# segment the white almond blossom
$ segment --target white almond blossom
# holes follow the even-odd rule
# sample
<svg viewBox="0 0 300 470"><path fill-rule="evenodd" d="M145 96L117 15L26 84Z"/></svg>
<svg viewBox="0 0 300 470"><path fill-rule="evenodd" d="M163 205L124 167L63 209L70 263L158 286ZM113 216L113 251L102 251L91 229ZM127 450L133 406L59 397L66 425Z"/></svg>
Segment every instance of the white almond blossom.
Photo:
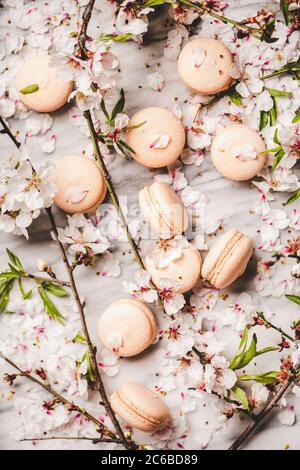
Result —
<svg viewBox="0 0 300 470"><path fill-rule="evenodd" d="M157 269L163 269L167 267L171 262L182 257L183 250L188 247L188 240L184 236L180 235L176 235L174 238L169 240L159 239L152 248L148 251L147 255L153 262Z"/></svg>
<svg viewBox="0 0 300 470"><path fill-rule="evenodd" d="M157 291L150 285L151 275L146 271L140 271L136 273L134 280L129 282L125 281L122 282L122 287L124 291L129 293L139 300L151 303L156 301L158 297Z"/></svg>
<svg viewBox="0 0 300 470"><path fill-rule="evenodd" d="M100 229L94 226L91 220L87 219L83 214L76 214L72 216L68 216L68 226L64 229L58 227L58 236L60 241L69 245L69 252L73 254L79 253L86 254L103 254L109 247L109 241L101 235Z"/></svg>
<svg viewBox="0 0 300 470"><path fill-rule="evenodd" d="M147 82L149 87L154 90L159 92L162 90L165 80L164 76L159 72L155 72L153 73L148 75L147 78Z"/></svg>

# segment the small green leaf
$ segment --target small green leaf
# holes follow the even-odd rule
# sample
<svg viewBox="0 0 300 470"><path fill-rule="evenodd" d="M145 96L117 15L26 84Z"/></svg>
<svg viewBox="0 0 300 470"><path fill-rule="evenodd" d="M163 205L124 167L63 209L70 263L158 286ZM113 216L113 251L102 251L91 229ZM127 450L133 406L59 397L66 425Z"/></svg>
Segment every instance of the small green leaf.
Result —
<svg viewBox="0 0 300 470"><path fill-rule="evenodd" d="M53 303L41 285L38 289L38 291L43 302L45 310L51 318L63 324L65 319L63 315L61 313Z"/></svg>
<svg viewBox="0 0 300 470"><path fill-rule="evenodd" d="M276 124L278 115L278 111L277 104L275 97L272 97L273 103L273 108L269 111L270 119L270 126L272 127Z"/></svg>
<svg viewBox="0 0 300 470"><path fill-rule="evenodd" d="M166 0L147 0L146 3L143 4L143 8L159 6L160 5L164 5L162 4L166 3Z"/></svg>
<svg viewBox="0 0 300 470"><path fill-rule="evenodd" d="M19 90L20 92L20 93L24 94L24 95L33 93L39 90L39 86L36 84L31 84Z"/></svg>
<svg viewBox="0 0 300 470"><path fill-rule="evenodd" d="M78 332L75 337L74 337L72 341L74 342L78 342L82 344L86 344L86 341L84 337Z"/></svg>
<svg viewBox="0 0 300 470"><path fill-rule="evenodd" d="M43 282L42 286L43 286L44 289L53 295L59 297L65 297L69 295L67 291L61 286L57 284L49 282Z"/></svg>
<svg viewBox="0 0 300 470"><path fill-rule="evenodd" d="M87 350L83 357L81 363L82 363L85 361L87 361L87 375L89 379L91 382L95 382L95 377L94 375L92 366L90 358L89 353Z"/></svg>
<svg viewBox="0 0 300 470"><path fill-rule="evenodd" d="M270 372L259 374L253 375L249 375L245 374L238 377L238 381L248 381L252 380L262 384L270 384L278 381L277 379L278 371L270 371Z"/></svg>
<svg viewBox="0 0 300 470"><path fill-rule="evenodd" d="M6 249L7 254L14 268L18 270L19 271L23 272L25 271L19 258L13 253L8 249Z"/></svg>
<svg viewBox="0 0 300 470"><path fill-rule="evenodd" d="M259 129L260 131L264 129L267 126L269 118L269 111L260 111L260 116Z"/></svg>
<svg viewBox="0 0 300 470"><path fill-rule="evenodd" d="M120 91L120 98L114 107L111 116L111 120L114 120L118 114L123 112L125 104L125 98L124 91L122 88Z"/></svg>
<svg viewBox="0 0 300 470"><path fill-rule="evenodd" d="M286 298L291 301L297 304L298 305L300 305L300 296L292 295L288 294L284 296L286 297Z"/></svg>
<svg viewBox="0 0 300 470"><path fill-rule="evenodd" d="M294 202L298 199L300 198L300 187L284 204L284 205L288 205L293 203Z"/></svg>
<svg viewBox="0 0 300 470"><path fill-rule="evenodd" d="M107 42L109 41L120 42L124 42L130 39L132 35L131 33L126 33L121 35L113 34L104 34L99 37L99 41Z"/></svg>
<svg viewBox="0 0 300 470"><path fill-rule="evenodd" d="M4 285L1 285L0 302L0 313L5 313L7 305L9 301L10 293L12 289L14 281L15 280L9 280L5 282Z"/></svg>
<svg viewBox="0 0 300 470"><path fill-rule="evenodd" d="M285 155L285 151L281 148L281 150L280 150L275 154L274 159L272 165L273 172L276 168L277 168L280 162L284 156Z"/></svg>
<svg viewBox="0 0 300 470"><path fill-rule="evenodd" d="M123 147L129 152L135 154L135 152L127 143L122 140L118 140L118 144L122 147Z"/></svg>
<svg viewBox="0 0 300 470"><path fill-rule="evenodd" d="M281 146L281 144L278 138L278 129L277 127L274 133L273 140L276 144L277 144Z"/></svg>
<svg viewBox="0 0 300 470"><path fill-rule="evenodd" d="M233 394L234 394L244 407L246 409L249 411L250 410L249 403L246 393L241 388L236 385L231 389L231 390Z"/></svg>
<svg viewBox="0 0 300 470"><path fill-rule="evenodd" d="M286 25L288 25L290 20L291 14L289 10L289 6L287 0L280 0L280 9L283 14L285 21Z"/></svg>
<svg viewBox="0 0 300 470"><path fill-rule="evenodd" d="M21 293L24 300L26 300L30 298L32 294L32 290L29 290L27 293L25 290L22 282L22 278L20 276L18 280L19 286L19 288Z"/></svg>
<svg viewBox="0 0 300 470"><path fill-rule="evenodd" d="M289 97L293 95L293 93L288 91L283 91L275 89L269 88L267 89L272 97Z"/></svg>
<svg viewBox="0 0 300 470"><path fill-rule="evenodd" d="M242 96L236 91L234 92L230 95L230 99L235 105L240 106L242 105Z"/></svg>
<svg viewBox="0 0 300 470"><path fill-rule="evenodd" d="M0 274L0 283L2 279L13 279L18 277L19 275L19 273L17 272L6 271L1 273Z"/></svg>
<svg viewBox="0 0 300 470"><path fill-rule="evenodd" d="M105 103L103 99L102 99L100 103L100 106L103 112L106 119L107 124L110 125L111 123L110 117L106 109Z"/></svg>
<svg viewBox="0 0 300 470"><path fill-rule="evenodd" d="M296 114L292 122L292 123L296 123L300 121L300 108L298 108L298 111L297 109Z"/></svg>

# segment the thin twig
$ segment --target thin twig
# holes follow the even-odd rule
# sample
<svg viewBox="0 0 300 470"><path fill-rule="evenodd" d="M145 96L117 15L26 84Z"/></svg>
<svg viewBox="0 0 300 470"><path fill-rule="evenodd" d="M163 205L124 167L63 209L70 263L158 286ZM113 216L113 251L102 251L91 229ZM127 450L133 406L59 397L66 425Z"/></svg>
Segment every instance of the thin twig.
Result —
<svg viewBox="0 0 300 470"><path fill-rule="evenodd" d="M113 425L123 445L126 449L135 448L135 444L127 440L117 419L110 405L100 373L96 357L96 349L93 345L88 330L84 310L84 306L81 301L75 281L72 267L69 262L64 246L59 239L58 232L54 217L52 213L51 208L47 208L46 211L54 234L61 253L62 258L70 280L71 288L77 307L80 318L82 330L84 336L87 344L94 377L94 388L99 391L103 405L112 422Z"/></svg>
<svg viewBox="0 0 300 470"><path fill-rule="evenodd" d="M252 34L259 39L260 39L264 31L262 28L255 28L230 18L225 17L219 14L212 10L205 7L198 3L194 3L188 0L178 0L178 2L194 10L197 10L204 14L206 14L212 17L221 21L226 24L231 24Z"/></svg>
<svg viewBox="0 0 300 470"><path fill-rule="evenodd" d="M111 431L100 421L92 415L86 410L80 406L79 406L68 400L60 394L53 389L49 384L50 383L45 383L41 381L26 371L24 371L16 364L10 359L0 354L3 359L20 373L20 375L25 377L31 381L38 385L48 392L53 396L61 403L65 405L72 411L76 411L87 418L92 422L97 425L97 426L104 434L108 436L112 439L118 439L112 431ZM121 443L121 440L118 441Z"/></svg>
<svg viewBox="0 0 300 470"><path fill-rule="evenodd" d="M0 132L2 133L6 133L10 138L13 142L18 149L21 145L20 141L19 143L18 141L12 133L8 126L7 125L4 119L0 116L0 122L2 126L2 130Z"/></svg>
<svg viewBox="0 0 300 470"><path fill-rule="evenodd" d="M78 37L78 46L80 58L83 60L86 60L88 56L88 52L86 47L86 43L88 39L87 32L87 30L92 13L95 1L96 0L89 0L89 1L84 10L82 17L82 23L80 31Z"/></svg>
<svg viewBox="0 0 300 470"><path fill-rule="evenodd" d="M297 341L291 336L282 329L283 328L278 327L274 324L265 318L264 314L261 312L256 312L257 317L259 317L262 321L264 326L269 329L273 329L277 331L284 337L285 337L291 341L295 344L297 344Z"/></svg>
<svg viewBox="0 0 300 470"><path fill-rule="evenodd" d="M70 282L66 281L63 281L55 278L55 279L51 277L49 278L42 276L38 276L33 274L27 273L22 273L18 275L20 276L19 277L32 279L36 281L37 282L43 283L47 283L56 284L61 286L70 288L71 286Z"/></svg>
<svg viewBox="0 0 300 470"><path fill-rule="evenodd" d="M59 440L77 440L92 441L93 444L100 443L118 443L119 445L120 441L118 439L104 438L100 438L96 436L94 437L87 437L81 436L83 437L69 436L48 436L50 437L32 438L24 438L19 440L22 441L38 441Z"/></svg>

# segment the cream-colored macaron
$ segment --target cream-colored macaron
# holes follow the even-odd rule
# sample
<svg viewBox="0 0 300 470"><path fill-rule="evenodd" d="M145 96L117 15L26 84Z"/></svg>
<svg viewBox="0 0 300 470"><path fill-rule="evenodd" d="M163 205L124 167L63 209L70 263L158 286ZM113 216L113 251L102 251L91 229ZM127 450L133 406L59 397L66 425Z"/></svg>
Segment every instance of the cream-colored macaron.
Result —
<svg viewBox="0 0 300 470"><path fill-rule="evenodd" d="M20 99L28 108L38 112L50 112L55 111L60 108L66 103L73 88L73 81L63 81L56 76L56 68L51 66L51 56L44 54L31 57L24 62L19 69L16 76L16 87L19 92ZM31 88L35 89L37 85L36 91L30 92Z"/></svg>
<svg viewBox="0 0 300 470"><path fill-rule="evenodd" d="M257 131L242 124L231 124L220 131L215 137L211 146L211 154L212 160L217 170L226 178L237 181L242 181L250 179L257 175L263 169L266 159L266 147L264 142Z"/></svg>
<svg viewBox="0 0 300 470"><path fill-rule="evenodd" d="M157 267L154 260L151 256L151 248L149 251L144 260L145 268L150 274L153 282L159 289L163 289L163 281L167 279L173 282L175 291L179 293L184 293L194 288L200 279L202 263L202 259L200 253L192 244L188 244L188 246L182 249L182 253L180 257L172 260L170 262L166 267L162 268Z"/></svg>
<svg viewBox="0 0 300 470"><path fill-rule="evenodd" d="M183 233L187 229L188 223L188 218L183 204L181 200L174 191L168 184L160 182L154 182L154 183L146 187L139 192L139 202L141 209L150 228L153 228L156 233L162 238L172 238L174 235Z"/></svg>
<svg viewBox="0 0 300 470"><path fill-rule="evenodd" d="M59 208L70 214L91 212L97 208L100 203L104 200L106 192L106 186L104 178L97 164L86 157L78 155L71 155L65 157L58 161L53 176L53 180L57 187L57 192L55 196L54 201Z"/></svg>
<svg viewBox="0 0 300 470"><path fill-rule="evenodd" d="M128 382L123 385L111 395L110 402L113 411L131 426L145 432L153 432L163 428L170 422L170 414L168 409L164 402L159 396L148 389L144 386L133 382Z"/></svg>
<svg viewBox="0 0 300 470"><path fill-rule="evenodd" d="M98 329L99 336L103 344L110 350L116 354L123 357L130 357L142 353L154 340L157 333L157 326L154 314L145 304L137 300L131 299L123 299L114 302L105 310L99 320Z"/></svg>
<svg viewBox="0 0 300 470"><path fill-rule="evenodd" d="M212 38L196 38L187 43L180 53L178 61L178 72L183 82L191 89L195 92L204 95L208 95L215 94L228 88L232 82L231 71L233 63L232 55L228 48L221 42Z"/></svg>
<svg viewBox="0 0 300 470"><path fill-rule="evenodd" d="M185 130L179 119L171 112L167 109L159 107L150 107L138 111L130 120L126 137L126 142L134 151L131 156L141 164L150 168L160 168L171 164L178 159L184 149L185 141Z"/></svg>
<svg viewBox="0 0 300 470"><path fill-rule="evenodd" d="M226 287L235 281L238 277L244 273L253 251L253 243L247 236L235 229L231 229L219 238L209 251L204 261L202 269L202 277L209 282L215 287L221 289Z"/></svg>

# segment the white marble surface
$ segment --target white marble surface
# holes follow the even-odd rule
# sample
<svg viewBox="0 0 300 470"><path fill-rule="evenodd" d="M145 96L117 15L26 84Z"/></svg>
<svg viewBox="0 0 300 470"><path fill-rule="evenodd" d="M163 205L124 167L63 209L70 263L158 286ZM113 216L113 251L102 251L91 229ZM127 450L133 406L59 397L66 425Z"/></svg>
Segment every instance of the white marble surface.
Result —
<svg viewBox="0 0 300 470"><path fill-rule="evenodd" d="M121 84L126 91L126 112L130 115L139 108L149 105L163 105L171 108L174 103L174 96L178 97L181 102L189 94L179 81L176 70L176 63L168 61L162 56L163 42L157 42L148 46L139 47L133 42L119 45L117 53L121 61ZM209 199L209 208L212 214L222 218L226 229L237 225L251 236L257 245L259 241L257 218L249 213L257 197L256 191L247 183L234 183L221 177L214 168L209 157L199 169L193 166L185 167L185 173L191 185L200 189ZM135 264L131 261L127 246L117 247L122 259L122 274L120 278L98 278L95 273L83 268L78 270L77 279L80 291L84 293L88 301L87 318L92 338L97 345L96 325L100 313L111 301L120 298L124 295L120 290L121 281L128 278L135 270ZM30 231L29 240L1 234L0 267L6 266L5 247L9 247L20 256L28 268L34 270L37 258L44 257L53 265L60 276L64 278L64 269L57 250L49 237L49 228L46 217L42 216L34 224ZM291 449L300 449L299 435L300 429L300 420L291 428L281 427L275 411L269 419L245 445L245 449L283 449L288 443ZM126 162L116 159L110 169L118 195L126 195L131 203L136 203L138 190L151 180L152 173L133 161ZM137 358L122 360L120 373L114 378L105 378L107 390L111 391L120 383L128 378L146 383L153 383L153 372L159 357L160 346L156 345ZM58 137L56 151L50 158L57 159L66 154L77 153L84 148L86 143L82 135L74 130L65 112L56 112L54 130ZM16 442L9 436L17 419L12 401L0 400L0 449L32 449L31 442ZM276 323L287 329L296 315L296 306L283 300L269 297L264 299L264 305L276 311ZM225 449L240 432L248 420L236 417L228 423L227 429L216 435L209 444L208 449ZM242 18L254 12L267 3L273 6L275 2L255 1L234 1L226 14ZM198 404L198 412L188 415L191 433L212 418L209 409L204 402ZM247 290L256 296L252 283L255 265L254 260L246 275L240 281L236 282L228 292L233 297L242 290ZM158 70L158 62L160 71L164 74L166 81L162 93L158 93L145 86L147 73ZM94 449L91 443L69 441L61 443L55 442L41 443L35 448ZM256 371L278 367L276 354L258 359ZM229 327L226 331L227 349L226 354L230 355L236 347L236 334L232 335ZM276 336L271 330L260 334L260 343L261 347ZM1 154L8 150L10 145L7 138L0 135ZM35 144L38 138L30 139L35 159L43 158ZM24 384L17 387L17 394L26 393L29 384ZM14 129L21 129L22 124L11 121ZM57 213L57 220L63 225L64 215ZM277 197L278 208L286 197ZM7 366L1 366L1 373L8 370ZM172 407L172 397L167 397L168 402ZM299 405L296 409L299 417ZM151 68L145 67L146 62Z"/></svg>

